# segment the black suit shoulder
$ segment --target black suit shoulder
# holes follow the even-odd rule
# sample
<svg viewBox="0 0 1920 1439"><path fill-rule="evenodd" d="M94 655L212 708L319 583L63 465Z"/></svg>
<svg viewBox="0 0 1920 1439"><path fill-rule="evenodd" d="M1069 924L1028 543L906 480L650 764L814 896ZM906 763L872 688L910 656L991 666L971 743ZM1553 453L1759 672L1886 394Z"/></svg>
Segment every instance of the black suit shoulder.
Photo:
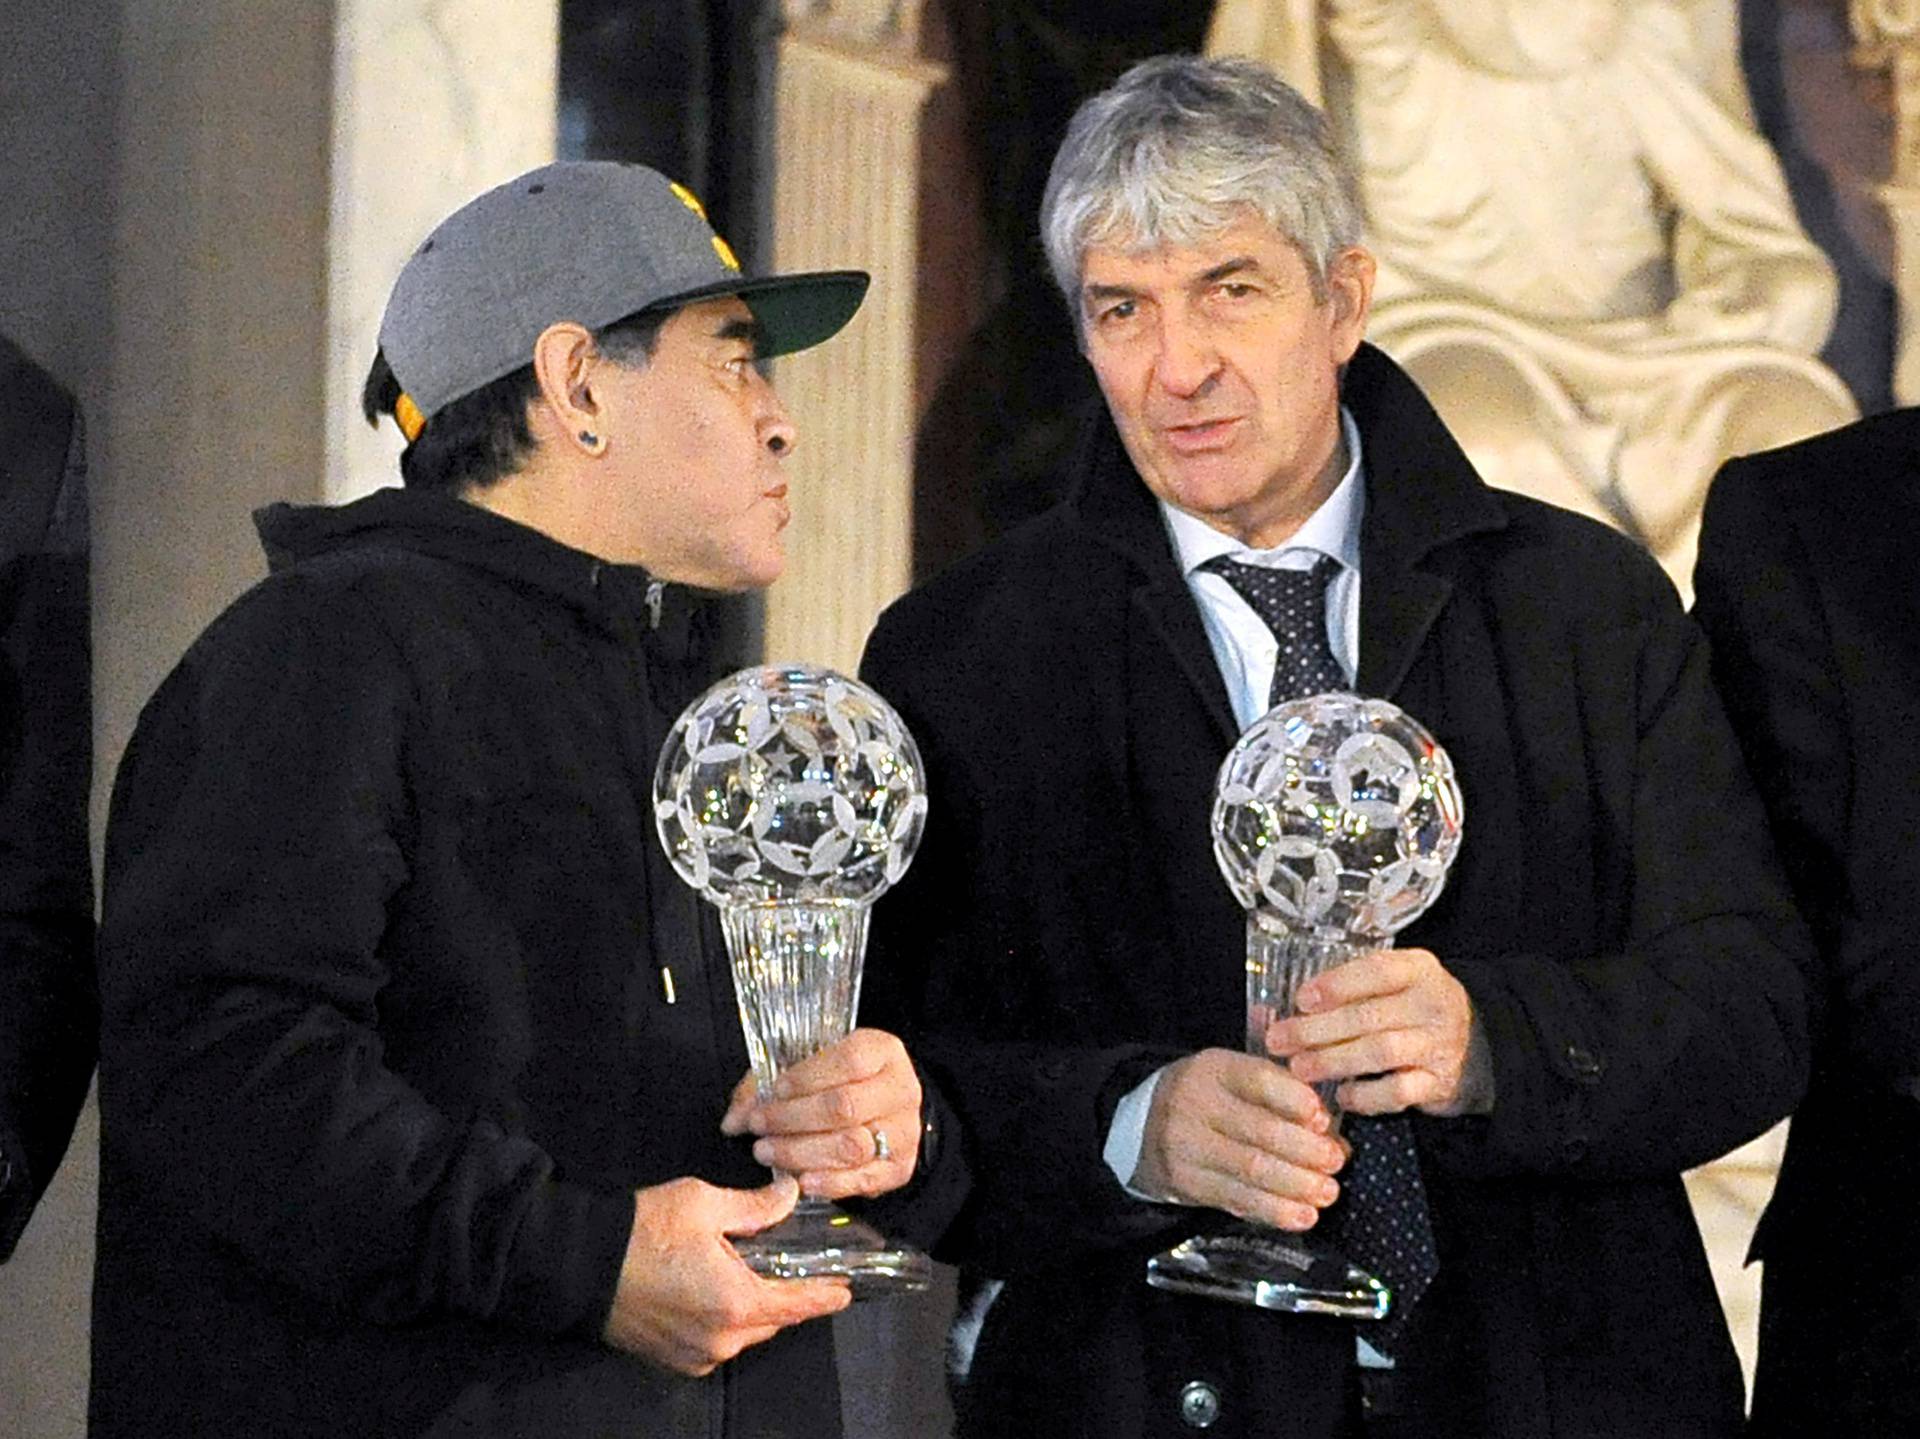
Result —
<svg viewBox="0 0 1920 1439"><path fill-rule="evenodd" d="M1920 458L1920 408L1905 408L1874 415L1788 445L1735 458L1724 467L1729 472L1757 476L1746 483L1774 485L1781 493L1798 492L1809 475L1817 476L1821 485L1845 485L1854 478L1910 470Z"/></svg>
<svg viewBox="0 0 1920 1439"><path fill-rule="evenodd" d="M1818 544L1886 534L1890 525L1909 541L1920 526L1920 409L1905 409L1874 416L1794 444L1733 459L1720 470L1708 495L1706 528L1708 540L1765 544L1768 532L1785 520Z"/></svg>
<svg viewBox="0 0 1920 1439"><path fill-rule="evenodd" d="M881 614L868 641L861 671L896 703L913 702L912 691L924 691L921 704L943 700L977 707L999 696L1015 701L1024 692L1029 703L1058 688L1059 678L1075 659L1091 660L1075 637L1110 631L1114 612L1127 604L1133 567L1121 553L1096 539L1064 504L1031 520L898 599Z"/></svg>
<svg viewBox="0 0 1920 1439"><path fill-rule="evenodd" d="M1076 526L1070 509L1063 504L1033 518L900 597L883 612L880 623L884 627L952 633L955 627L1003 622L1060 586L1084 584L1084 565L1103 549Z"/></svg>
<svg viewBox="0 0 1920 1439"><path fill-rule="evenodd" d="M1510 630L1520 627L1558 637L1555 643L1601 645L1605 653L1638 652L1656 634L1663 637L1662 650L1676 659L1690 648L1694 636L1671 577L1641 545L1599 521L1523 495L1492 490L1504 524L1438 546L1420 565L1446 577L1455 585L1455 602L1480 611L1492 622Z"/></svg>
<svg viewBox="0 0 1920 1439"><path fill-rule="evenodd" d="M1658 572L1658 566L1645 549L1605 523L1588 516L1524 494L1490 487L1488 491L1503 513L1507 524L1503 533L1510 543L1551 548L1575 563L1584 560L1615 569L1623 568Z"/></svg>

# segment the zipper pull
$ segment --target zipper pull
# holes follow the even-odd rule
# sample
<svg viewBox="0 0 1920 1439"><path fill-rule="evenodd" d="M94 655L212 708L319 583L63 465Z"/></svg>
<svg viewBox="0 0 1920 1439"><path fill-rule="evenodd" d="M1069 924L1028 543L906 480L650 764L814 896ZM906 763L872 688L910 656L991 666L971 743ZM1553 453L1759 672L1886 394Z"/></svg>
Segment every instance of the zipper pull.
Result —
<svg viewBox="0 0 1920 1439"><path fill-rule="evenodd" d="M645 595L645 602L650 615L650 628L657 630L660 622L664 588L664 580L649 580Z"/></svg>
<svg viewBox="0 0 1920 1439"><path fill-rule="evenodd" d="M677 1004L677 996L673 976L670 967L663 966L660 971L665 1001L669 1006Z"/></svg>

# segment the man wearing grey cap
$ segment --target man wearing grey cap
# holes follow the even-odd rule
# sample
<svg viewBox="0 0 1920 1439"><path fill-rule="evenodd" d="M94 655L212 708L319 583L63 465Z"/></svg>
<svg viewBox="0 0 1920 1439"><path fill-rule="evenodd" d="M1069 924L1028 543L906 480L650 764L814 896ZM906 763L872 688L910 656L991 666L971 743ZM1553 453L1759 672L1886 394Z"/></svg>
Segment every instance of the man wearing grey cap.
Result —
<svg viewBox="0 0 1920 1439"><path fill-rule="evenodd" d="M395 282L365 398L369 419L392 414L408 439L398 488L338 508L271 506L258 519L273 572L208 629L149 703L118 775L109 830L101 949L103 1149L91 1416L94 1435L832 1435L840 1429L829 1326L807 1323L848 1303L841 1283L758 1279L726 1241L780 1220L802 1189L831 1198L898 1192L888 1223L936 1228L957 1184L921 1159L924 1127L942 1120L897 1038L866 1030L792 1071L778 1101L755 1101L718 927L658 852L646 801L656 754L673 717L714 675L711 593L761 588L780 574L793 427L756 362L828 339L858 308L868 277L855 271L749 279L687 190L640 166L572 162L539 169L473 200L424 241Z"/></svg>

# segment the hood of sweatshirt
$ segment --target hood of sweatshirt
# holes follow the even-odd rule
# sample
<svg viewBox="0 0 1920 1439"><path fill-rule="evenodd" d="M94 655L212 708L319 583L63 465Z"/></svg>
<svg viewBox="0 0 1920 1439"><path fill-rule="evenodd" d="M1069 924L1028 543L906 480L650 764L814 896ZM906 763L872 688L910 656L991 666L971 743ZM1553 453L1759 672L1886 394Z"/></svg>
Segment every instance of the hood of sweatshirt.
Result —
<svg viewBox="0 0 1920 1439"><path fill-rule="evenodd" d="M426 555L495 574L519 588L545 595L579 612L584 619L619 634L643 634L667 653L684 657L712 626L713 594L657 580L641 566L612 563L558 541L526 525L445 493L386 488L341 506L274 503L256 511L253 518L272 572L302 563L366 551L397 550Z"/></svg>

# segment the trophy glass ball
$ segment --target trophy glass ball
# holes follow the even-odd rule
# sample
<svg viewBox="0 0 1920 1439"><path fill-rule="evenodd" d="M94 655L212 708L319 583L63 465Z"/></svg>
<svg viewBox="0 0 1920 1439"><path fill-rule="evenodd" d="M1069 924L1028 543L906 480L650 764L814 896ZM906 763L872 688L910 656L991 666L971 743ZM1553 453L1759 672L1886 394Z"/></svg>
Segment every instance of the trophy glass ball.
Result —
<svg viewBox="0 0 1920 1439"><path fill-rule="evenodd" d="M654 781L654 812L660 839L678 875L719 909L747 1047L760 1091L767 1095L783 1070L847 1036L857 1011L869 907L904 873L918 844L927 807L920 754L900 717L870 688L822 667L787 665L745 669L716 684L682 713L663 746ZM826 1202L803 1197L787 1220L734 1243L749 1267L770 1278L845 1277L858 1298L923 1289L931 1278L930 1260Z"/></svg>
<svg viewBox="0 0 1920 1439"><path fill-rule="evenodd" d="M1247 913L1245 1052L1264 1057L1267 1026L1294 1012L1296 991L1307 979L1367 952L1392 946L1393 936L1437 900L1460 842L1464 806L1450 758L1425 729L1389 701L1331 692L1282 703L1247 728L1219 770L1211 821L1215 856L1227 885ZM1386 1286L1320 1242L1242 1223L1223 1233L1193 1237L1148 1261L1148 1282L1156 1287L1290 1312L1383 1319L1392 1300ZM1336 1120L1335 1083L1315 1086Z"/></svg>

